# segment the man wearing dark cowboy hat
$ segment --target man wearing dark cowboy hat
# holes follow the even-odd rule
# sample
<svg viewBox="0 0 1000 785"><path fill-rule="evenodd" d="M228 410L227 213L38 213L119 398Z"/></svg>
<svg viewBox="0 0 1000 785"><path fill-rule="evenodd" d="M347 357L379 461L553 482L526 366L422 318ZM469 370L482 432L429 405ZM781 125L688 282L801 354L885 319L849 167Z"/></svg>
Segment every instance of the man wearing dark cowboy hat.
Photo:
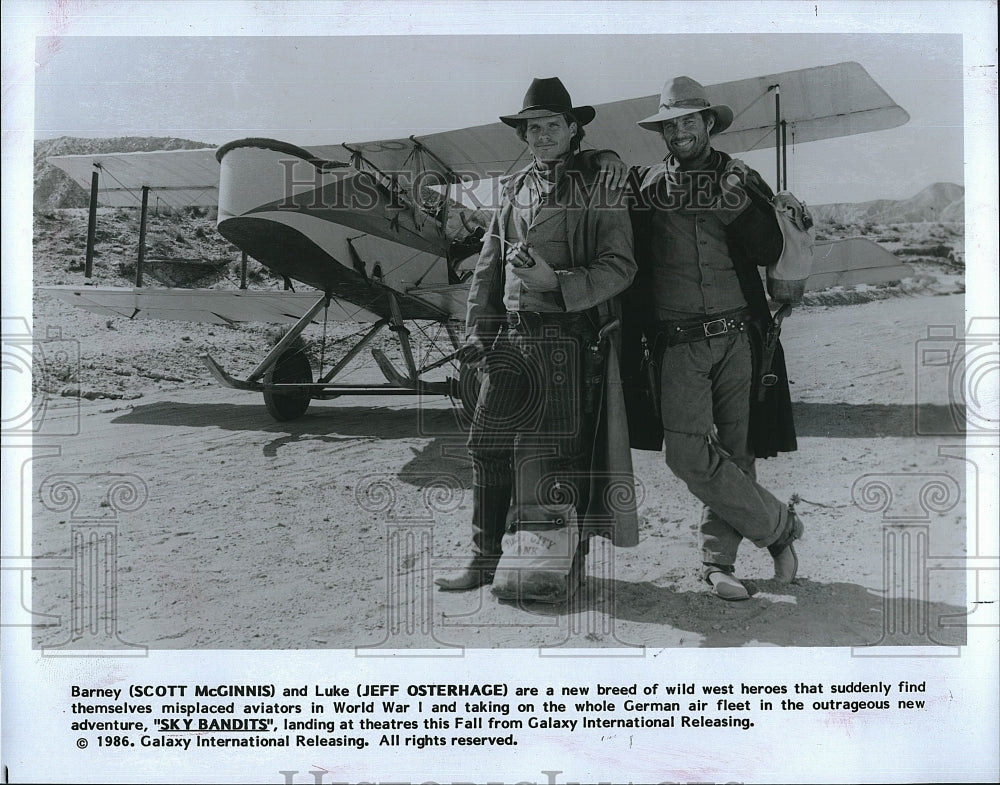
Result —
<svg viewBox="0 0 1000 785"><path fill-rule="evenodd" d="M624 199L596 183L597 169L582 167L578 146L596 110L588 106L575 107L559 78L534 79L517 114L500 117L527 145L533 160L525 169L503 180L500 206L491 222L472 280L468 301L467 338L461 353L464 362L479 363L486 372L470 430L469 447L473 463L472 557L459 575L435 580L443 591L468 590L492 582L502 551L505 530L530 529L542 533L542 542L556 540L556 532L572 530L574 550L580 520L597 520L619 546L638 542L634 502L607 492L613 478L626 478L631 492L631 463L614 342L609 336L619 314L615 296L629 286L635 272L630 221ZM544 573L519 575L517 599L558 601L571 595L583 565L573 552L573 578Z"/></svg>
<svg viewBox="0 0 1000 785"><path fill-rule="evenodd" d="M770 369L759 368L761 338L773 325L757 266L774 263L782 249L781 235L769 200L772 194L758 173L711 146L711 136L727 129L733 121L733 111L727 105L711 103L700 83L682 75L664 85L658 112L637 124L662 136L669 153L662 163L630 172L638 274L633 290L655 367L659 366L659 399L666 463L705 505L700 529L704 577L723 600L744 600L750 595L734 575L738 545L745 538L771 552L777 581L792 582L799 566L793 543L804 530L794 511L755 480L754 459L796 449L783 355L777 345ZM769 369L779 381L760 393L759 381ZM597 159L604 162L614 155L603 151Z"/></svg>

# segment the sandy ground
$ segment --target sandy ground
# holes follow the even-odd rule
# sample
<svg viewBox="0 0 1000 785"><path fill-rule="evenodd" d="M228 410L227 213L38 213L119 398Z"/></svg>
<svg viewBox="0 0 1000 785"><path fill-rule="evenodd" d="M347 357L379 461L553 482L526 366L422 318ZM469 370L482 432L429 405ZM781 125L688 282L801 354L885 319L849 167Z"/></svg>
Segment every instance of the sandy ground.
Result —
<svg viewBox="0 0 1000 785"><path fill-rule="evenodd" d="M347 398L315 403L301 420L281 424L270 419L259 396L215 387L194 356L207 347L236 368L249 368L265 343L262 333L190 327L166 334L154 323L115 323L36 299L36 335L49 319L63 325L63 338L80 341L81 388L97 388L98 400L46 396L30 479L33 554L40 559L32 581L38 645L94 648L140 644L154 649L511 647L858 646L885 643L962 643L965 631L953 623L965 614L965 462L950 420L948 376L919 360L931 325L962 330L963 296L925 294L852 305L803 307L785 322L784 335L799 437L799 452L758 463L759 478L780 497L796 496L806 529L798 584L776 585L767 553L745 544L738 568L755 593L747 603L725 603L712 596L698 578L697 504L656 453L633 452L643 519L638 547L617 550L600 539L589 557L586 587L568 607L501 604L487 592L437 593L433 576L463 560L468 534L471 471L459 416L448 399ZM102 591L117 580L108 626L90 626L70 597L72 576ZM108 548L73 570L74 538L93 538ZM131 350L107 360L111 340L130 342ZM96 368L120 372L87 375Z"/></svg>

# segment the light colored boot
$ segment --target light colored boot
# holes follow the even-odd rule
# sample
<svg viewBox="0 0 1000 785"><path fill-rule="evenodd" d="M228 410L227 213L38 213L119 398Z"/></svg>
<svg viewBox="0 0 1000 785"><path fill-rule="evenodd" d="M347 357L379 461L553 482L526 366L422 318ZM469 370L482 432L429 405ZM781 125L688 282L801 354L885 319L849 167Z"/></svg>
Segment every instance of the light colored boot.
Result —
<svg viewBox="0 0 1000 785"><path fill-rule="evenodd" d="M750 595L745 586L734 577L732 568L726 569L718 565L708 564L705 569L704 578L713 588L715 595L726 601L739 601L749 599Z"/></svg>

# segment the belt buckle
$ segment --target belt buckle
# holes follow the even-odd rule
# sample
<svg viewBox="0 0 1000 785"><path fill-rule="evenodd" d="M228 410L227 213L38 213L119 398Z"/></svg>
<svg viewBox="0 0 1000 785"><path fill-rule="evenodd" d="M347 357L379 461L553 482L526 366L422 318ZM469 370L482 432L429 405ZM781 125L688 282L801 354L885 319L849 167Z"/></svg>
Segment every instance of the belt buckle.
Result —
<svg viewBox="0 0 1000 785"><path fill-rule="evenodd" d="M705 336L708 337L724 334L729 330L727 318L719 318L702 324L702 328Z"/></svg>

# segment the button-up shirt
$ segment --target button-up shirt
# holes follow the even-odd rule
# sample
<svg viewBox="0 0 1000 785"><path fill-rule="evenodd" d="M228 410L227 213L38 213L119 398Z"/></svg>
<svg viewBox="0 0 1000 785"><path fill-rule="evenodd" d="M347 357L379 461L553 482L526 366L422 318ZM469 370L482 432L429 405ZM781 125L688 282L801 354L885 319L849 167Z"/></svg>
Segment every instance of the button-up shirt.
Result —
<svg viewBox="0 0 1000 785"><path fill-rule="evenodd" d="M555 204L553 198L557 181L565 169L562 165L553 170L541 170L536 164L528 170L514 194L508 225L504 227L506 248L520 242L536 247L553 269L567 269L570 265L566 232L565 208ZM503 304L508 311L565 312L565 307L559 290L539 292L527 289L509 265L505 265Z"/></svg>

